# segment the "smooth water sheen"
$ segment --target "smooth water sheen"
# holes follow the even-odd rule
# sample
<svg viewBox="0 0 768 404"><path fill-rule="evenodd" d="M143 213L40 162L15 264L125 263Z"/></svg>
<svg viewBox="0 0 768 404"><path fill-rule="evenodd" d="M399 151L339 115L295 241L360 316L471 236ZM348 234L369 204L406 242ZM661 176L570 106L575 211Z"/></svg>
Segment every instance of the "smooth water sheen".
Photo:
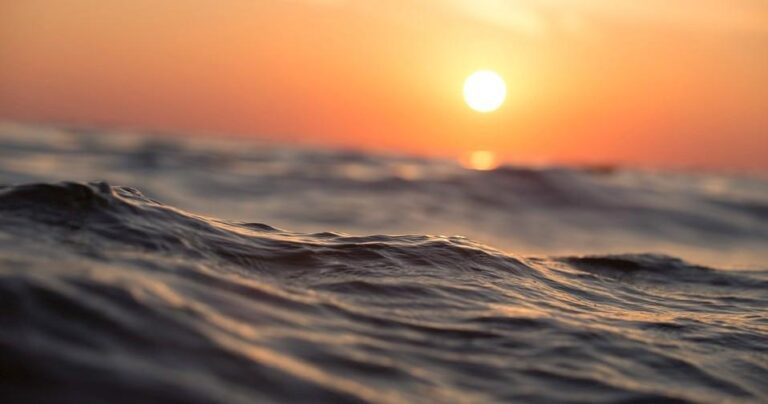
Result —
<svg viewBox="0 0 768 404"><path fill-rule="evenodd" d="M188 403L315 402L629 402L633 401L758 402L768 399L768 183L752 178L613 170L504 168L489 172L467 171L447 161L285 148L265 144L148 137L5 124L0 129L0 183L9 184L0 188L0 402L171 402Z"/></svg>

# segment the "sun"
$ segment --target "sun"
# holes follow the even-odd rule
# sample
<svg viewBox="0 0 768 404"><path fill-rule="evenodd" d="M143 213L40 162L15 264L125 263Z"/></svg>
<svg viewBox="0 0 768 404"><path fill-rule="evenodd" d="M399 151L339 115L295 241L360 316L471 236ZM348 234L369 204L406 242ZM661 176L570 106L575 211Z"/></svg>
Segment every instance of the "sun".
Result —
<svg viewBox="0 0 768 404"><path fill-rule="evenodd" d="M502 77L493 71L485 70L480 70L470 75L465 81L463 91L465 100L469 107L476 111L484 113L495 111L502 105L506 97L506 85Z"/></svg>

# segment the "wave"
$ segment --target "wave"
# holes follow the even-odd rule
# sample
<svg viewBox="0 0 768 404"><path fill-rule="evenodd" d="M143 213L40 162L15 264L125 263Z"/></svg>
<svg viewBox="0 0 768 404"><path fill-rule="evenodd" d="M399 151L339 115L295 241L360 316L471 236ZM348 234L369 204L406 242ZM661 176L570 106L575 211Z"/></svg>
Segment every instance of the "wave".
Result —
<svg viewBox="0 0 768 404"><path fill-rule="evenodd" d="M598 401L767 401L768 299L768 270L730 271L696 265L668 256L651 254L533 257L516 256L466 238L431 235L352 235L331 232L297 233L258 223L237 222L200 216L154 201L135 189L100 183L64 182L0 187L0 396L6 402L183 402L187 403L275 401L392 402L477 402L502 401L571 402Z"/></svg>
<svg viewBox="0 0 768 404"><path fill-rule="evenodd" d="M95 179L138 188L149 197L184 210L229 220L250 221L255 218L270 225L305 233L333 231L357 234L459 234L481 243L528 256L596 255L655 252L719 268L763 268L768 259L768 181L755 177L707 173L638 170L621 167L550 167L504 166L485 172L464 169L454 161L350 151L314 149L249 141L195 137L5 124L0 123L0 184L22 184Z"/></svg>

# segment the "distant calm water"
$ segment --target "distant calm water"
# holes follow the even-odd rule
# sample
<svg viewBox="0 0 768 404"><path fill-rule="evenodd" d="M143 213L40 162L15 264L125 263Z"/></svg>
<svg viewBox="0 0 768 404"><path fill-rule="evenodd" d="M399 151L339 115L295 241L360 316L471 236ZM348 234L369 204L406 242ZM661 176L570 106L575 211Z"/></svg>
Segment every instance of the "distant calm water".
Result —
<svg viewBox="0 0 768 404"><path fill-rule="evenodd" d="M294 148L255 143L91 132L6 124L0 127L0 217L0 402L111 402L247 403L256 402L628 402L633 401L768 402L768 182L748 178L623 170L506 167L487 172L468 171L449 161Z"/></svg>

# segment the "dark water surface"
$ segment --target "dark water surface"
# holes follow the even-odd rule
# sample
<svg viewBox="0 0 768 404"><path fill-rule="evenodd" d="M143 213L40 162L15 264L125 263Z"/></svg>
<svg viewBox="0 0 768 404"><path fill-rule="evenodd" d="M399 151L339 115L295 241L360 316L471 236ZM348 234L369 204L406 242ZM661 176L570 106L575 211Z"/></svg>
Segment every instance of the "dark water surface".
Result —
<svg viewBox="0 0 768 404"><path fill-rule="evenodd" d="M490 172L467 171L448 162L342 152L322 152L235 143L147 138L5 124L0 131L0 183L9 184L0 189L0 402L168 402L191 403L310 402L629 402L633 401L760 402L768 399L768 184L757 179L663 173L561 169L504 168Z"/></svg>

